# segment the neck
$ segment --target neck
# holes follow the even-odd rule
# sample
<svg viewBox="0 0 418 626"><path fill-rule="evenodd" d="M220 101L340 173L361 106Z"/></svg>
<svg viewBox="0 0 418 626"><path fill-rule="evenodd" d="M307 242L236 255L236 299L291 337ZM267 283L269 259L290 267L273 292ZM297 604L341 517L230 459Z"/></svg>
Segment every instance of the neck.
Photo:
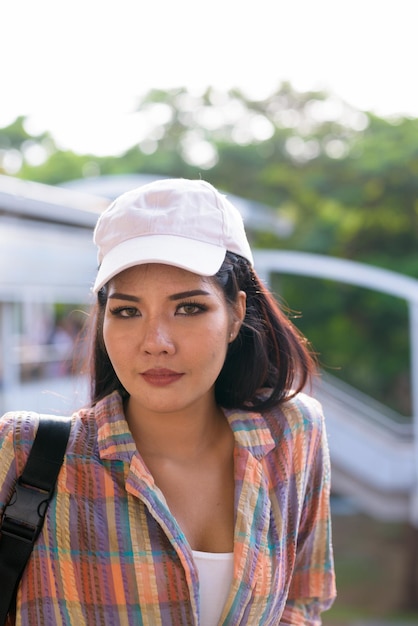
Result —
<svg viewBox="0 0 418 626"><path fill-rule="evenodd" d="M206 450L216 445L225 429L230 430L222 410L218 407L214 401L207 405L183 410L179 413L150 413L136 406L135 401L130 398L127 403L125 410L127 420L138 450L144 456L160 457L183 460L197 458Z"/></svg>

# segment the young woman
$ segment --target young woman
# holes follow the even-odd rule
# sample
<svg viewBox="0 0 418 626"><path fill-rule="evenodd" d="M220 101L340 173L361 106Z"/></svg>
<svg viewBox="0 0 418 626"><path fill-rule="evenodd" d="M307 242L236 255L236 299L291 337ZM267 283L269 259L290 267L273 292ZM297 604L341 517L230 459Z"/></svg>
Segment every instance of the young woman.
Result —
<svg viewBox="0 0 418 626"><path fill-rule="evenodd" d="M95 233L100 265L94 289L98 299L92 316L91 405L74 414L71 433L54 500L17 592L16 624L25 626L136 625L163 626L320 625L320 613L331 605L335 594L330 528L329 501L330 482L328 449L320 405L302 391L315 368L306 344L254 272L251 252L237 208L205 181L160 180L120 196L99 218ZM38 423L37 415L12 413L0 421L0 505L3 509L30 448Z"/></svg>

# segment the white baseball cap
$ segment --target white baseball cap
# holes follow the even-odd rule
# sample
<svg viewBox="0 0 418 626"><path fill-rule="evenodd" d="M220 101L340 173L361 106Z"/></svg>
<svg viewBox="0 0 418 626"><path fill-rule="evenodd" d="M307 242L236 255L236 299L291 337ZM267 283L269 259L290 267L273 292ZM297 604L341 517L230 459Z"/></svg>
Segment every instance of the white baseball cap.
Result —
<svg viewBox="0 0 418 626"><path fill-rule="evenodd" d="M245 233L243 221L239 210L210 184L201 180L173 179L162 179L145 185L121 195L99 217L94 233L94 241L98 248L98 258L99 268L93 291L97 292L115 275L132 266L149 263L160 263L175 266L203 276L213 276L219 271L228 250L245 258L253 265L253 256Z"/></svg>

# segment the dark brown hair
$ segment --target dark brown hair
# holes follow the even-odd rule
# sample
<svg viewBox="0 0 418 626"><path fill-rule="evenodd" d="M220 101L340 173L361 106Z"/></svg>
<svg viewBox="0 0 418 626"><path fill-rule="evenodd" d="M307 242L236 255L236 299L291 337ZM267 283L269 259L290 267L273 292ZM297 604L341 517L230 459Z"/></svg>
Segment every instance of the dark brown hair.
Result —
<svg viewBox="0 0 418 626"><path fill-rule="evenodd" d="M316 363L306 341L280 307L271 293L260 280L248 261L237 255L227 252L223 265L213 279L222 289L228 304L232 306L236 302L239 291L245 291L247 298L245 318L237 337L229 346L224 364L215 384L216 401L225 408L264 410L298 393L306 384L316 369ZM90 326L92 346L89 365L91 384L91 401L93 405L110 393L117 389L124 398L128 394L117 377L105 348L103 337L103 320L107 297L107 286L99 291L96 304L91 315Z"/></svg>

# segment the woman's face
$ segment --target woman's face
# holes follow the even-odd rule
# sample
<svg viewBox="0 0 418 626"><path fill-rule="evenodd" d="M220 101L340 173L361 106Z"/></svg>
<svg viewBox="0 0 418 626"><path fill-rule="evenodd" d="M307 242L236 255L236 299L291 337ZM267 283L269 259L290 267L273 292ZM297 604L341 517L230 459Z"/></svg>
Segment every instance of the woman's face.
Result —
<svg viewBox="0 0 418 626"><path fill-rule="evenodd" d="M129 410L138 412L143 416L161 413L178 413L187 410L206 410L214 405L214 384L222 368L229 343L236 337L245 314L245 294L241 291L234 309L227 304L221 288L214 281L175 267L159 264L150 264L133 267L121 273L110 282L103 326L104 341L108 354L119 380L130 395Z"/></svg>

